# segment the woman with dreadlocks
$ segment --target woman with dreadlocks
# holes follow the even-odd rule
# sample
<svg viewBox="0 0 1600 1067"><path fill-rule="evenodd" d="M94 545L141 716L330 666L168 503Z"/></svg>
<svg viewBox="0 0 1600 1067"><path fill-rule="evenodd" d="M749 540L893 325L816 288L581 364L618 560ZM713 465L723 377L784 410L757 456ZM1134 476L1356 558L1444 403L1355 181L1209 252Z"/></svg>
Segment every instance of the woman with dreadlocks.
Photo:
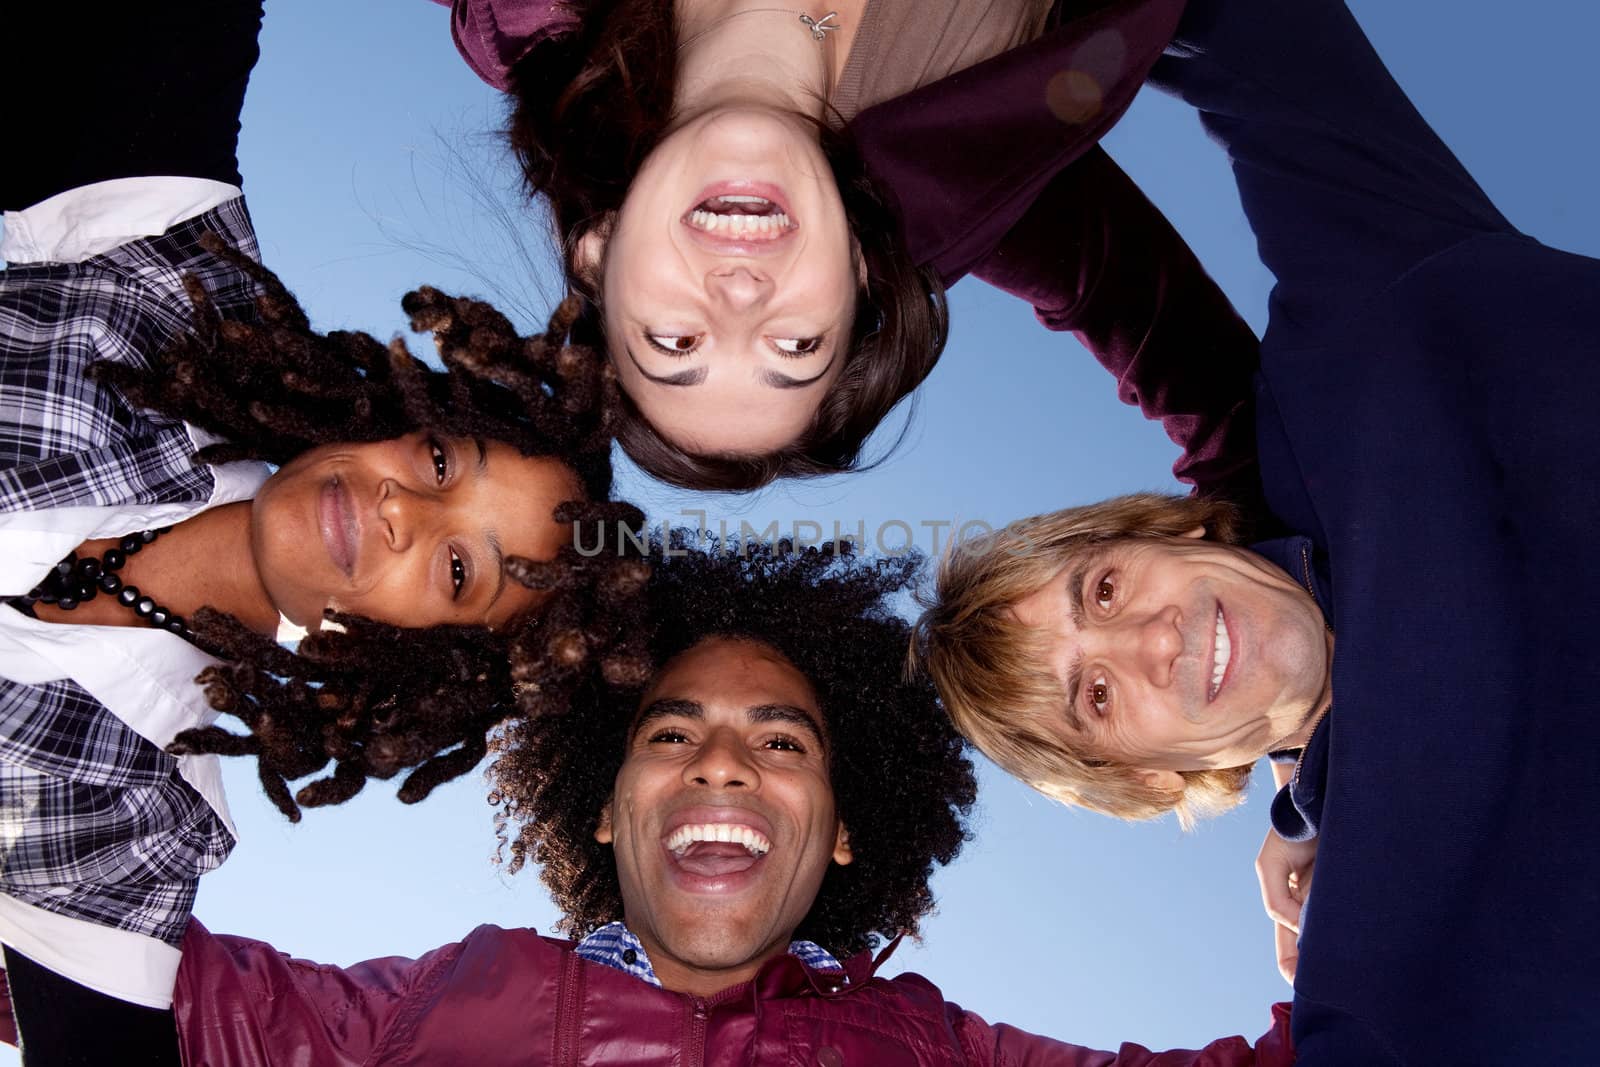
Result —
<svg viewBox="0 0 1600 1067"><path fill-rule="evenodd" d="M136 1049L174 1047L166 1006L199 876L224 860L235 839L213 753L255 755L267 794L290 819L409 769L399 797L411 803L480 762L488 732L509 714L561 713L577 680L594 669L625 680L642 672L643 645L629 621L647 572L642 561L577 553L574 522L641 522L637 510L609 501L612 378L591 351L563 345L575 308L564 304L543 335L524 339L490 306L423 288L402 301L413 327L432 331L445 369L432 372L397 340L386 347L364 333L317 334L284 286L259 264L234 157L234 117L171 157L139 127L82 130L85 141L136 146L78 167L71 152L48 157L52 186L5 178L7 269L0 273L0 833L0 940L28 1055L39 1062L137 1062ZM146 123L197 122L187 100L231 96L235 116L253 59L261 5L246 0L153 20L132 12L103 28L128 70L118 83L152 87ZM116 1026L75 1025L94 1004ZM219 711L238 717L245 735L211 725ZM326 770L333 771L292 793L287 782ZM187 67L187 48L205 51L207 62ZM202 83L161 81L180 68ZM295 653L277 641L307 630Z"/></svg>

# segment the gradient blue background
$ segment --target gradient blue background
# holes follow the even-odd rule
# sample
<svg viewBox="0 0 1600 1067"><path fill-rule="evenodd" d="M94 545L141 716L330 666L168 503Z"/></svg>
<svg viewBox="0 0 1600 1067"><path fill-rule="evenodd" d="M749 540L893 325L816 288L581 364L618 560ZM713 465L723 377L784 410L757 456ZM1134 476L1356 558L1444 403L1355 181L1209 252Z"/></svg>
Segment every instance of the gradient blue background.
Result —
<svg viewBox="0 0 1600 1067"><path fill-rule="evenodd" d="M448 37L446 10L420 0L269 0L262 51L244 112L240 160L265 259L300 296L319 328L362 328L383 337L404 328L397 297L418 282L495 299L523 328L537 328L560 293L541 223L511 195L517 179L494 135L503 104L460 63ZM1157 1047L1195 1045L1226 1033L1260 1034L1271 1002L1290 993L1277 974L1251 863L1265 828L1270 782L1262 768L1247 806L1186 836L1171 820L1134 826L1064 809L1017 786L985 764L972 844L935 882L940 909L886 967L927 973L954 1000L991 1018L1104 1049L1129 1039ZM803 519L875 531L881 522L1003 521L1132 489L1176 489L1168 471L1176 450L1158 429L1116 402L1111 381L1069 337L1046 333L1019 302L972 282L951 292L953 336L897 455L865 475L716 499L664 490L624 466L619 488L660 522L688 507L760 527ZM375 955L415 955L486 922L549 929L557 916L532 871L508 878L493 865L494 837L482 778L468 775L413 809L395 803L390 785L375 782L355 801L288 825L262 797L250 764L232 762L226 775L242 839L231 861L202 884L197 914L214 930L259 936L294 954L340 964ZM1592 132L1592 41L1600 36L1600 6L1555 0L1503 5L1362 0L1351 5L1403 86L1515 225L1557 247L1600 255L1599 155ZM1107 145L1172 219L1258 331L1271 278L1258 262L1223 159L1185 108L1147 91Z"/></svg>

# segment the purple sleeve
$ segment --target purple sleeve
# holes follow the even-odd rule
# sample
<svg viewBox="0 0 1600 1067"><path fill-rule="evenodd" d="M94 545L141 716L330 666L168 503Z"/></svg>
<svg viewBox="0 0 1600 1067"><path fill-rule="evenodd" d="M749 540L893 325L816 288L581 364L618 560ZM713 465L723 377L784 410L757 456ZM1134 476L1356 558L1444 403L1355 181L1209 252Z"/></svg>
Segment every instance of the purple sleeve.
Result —
<svg viewBox="0 0 1600 1067"><path fill-rule="evenodd" d="M1258 366L1258 340L1173 227L1108 155L1097 146L1056 176L988 256L973 267L974 275L1029 302L1047 329L1073 332L1117 380L1119 397L1152 419L1159 418L1171 439L1185 450L1174 466L1174 475L1206 495L1222 495L1251 510L1259 495L1254 436L1253 376Z"/></svg>
<svg viewBox="0 0 1600 1067"><path fill-rule="evenodd" d="M933 267L948 286L988 256L1060 170L1093 148L1125 111L1175 31L1186 0L1111 0L1090 13L1066 20L1039 39L860 113L849 126L874 179L891 194L901 215L907 247L917 262Z"/></svg>
<svg viewBox="0 0 1600 1067"><path fill-rule="evenodd" d="M508 90L510 69L537 44L548 37L576 30L581 20L558 0L434 0L451 7L452 36L461 55L471 69L490 86L502 91Z"/></svg>
<svg viewBox="0 0 1600 1067"><path fill-rule="evenodd" d="M1098 1051L1060 1042L1004 1025L990 1025L975 1015L951 1006L954 1026L971 1062L999 1067L1292 1067L1295 1056L1289 1033L1289 1006L1281 1003L1272 1007L1272 1027L1252 1045L1240 1036L1219 1039L1198 1050L1172 1050L1155 1052L1133 1043L1122 1044L1116 1052Z"/></svg>

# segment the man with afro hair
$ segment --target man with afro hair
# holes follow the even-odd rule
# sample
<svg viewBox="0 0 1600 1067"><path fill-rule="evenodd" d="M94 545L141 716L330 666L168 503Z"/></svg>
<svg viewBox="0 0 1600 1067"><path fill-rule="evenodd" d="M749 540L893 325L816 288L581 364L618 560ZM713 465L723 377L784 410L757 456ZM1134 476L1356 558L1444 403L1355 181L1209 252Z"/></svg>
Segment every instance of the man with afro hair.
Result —
<svg viewBox="0 0 1600 1067"><path fill-rule="evenodd" d="M683 537L655 548L648 604L652 671L638 686L606 683L598 670L564 713L517 720L505 733L491 771L513 869L531 859L565 914L566 941L487 925L414 961L389 957L342 969L292 960L262 943L190 927L175 993L176 1026L187 1064L647 1064L1289 1064L1284 1011L1256 1047L1230 1037L1197 1052L1095 1052L991 1024L949 1002L922 976L873 977L897 938L913 932L934 903L927 881L962 845L976 789L972 768L928 681L901 673L909 629L887 603L914 578L915 559L863 559L841 545L795 551L787 542L687 548Z"/></svg>

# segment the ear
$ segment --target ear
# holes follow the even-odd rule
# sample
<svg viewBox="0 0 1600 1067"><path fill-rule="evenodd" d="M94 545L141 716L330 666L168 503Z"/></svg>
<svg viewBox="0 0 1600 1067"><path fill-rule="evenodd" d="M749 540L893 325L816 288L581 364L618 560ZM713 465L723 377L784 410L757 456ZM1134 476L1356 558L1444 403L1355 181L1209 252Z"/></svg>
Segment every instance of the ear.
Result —
<svg viewBox="0 0 1600 1067"><path fill-rule="evenodd" d="M1136 772L1147 787L1166 794L1182 793L1186 785L1186 781L1182 774L1176 771L1166 770L1153 770L1145 769Z"/></svg>
<svg viewBox="0 0 1600 1067"><path fill-rule="evenodd" d="M573 273L592 289L598 291L601 280L601 267L612 227L612 217L608 215L600 224L586 231L578 240L573 248L571 267Z"/></svg>
<svg viewBox="0 0 1600 1067"><path fill-rule="evenodd" d="M849 841L849 834L842 821L837 828L835 844L832 856L833 862L841 866L849 865L853 860L853 854Z"/></svg>
<svg viewBox="0 0 1600 1067"><path fill-rule="evenodd" d="M608 800L601 810L599 822L594 832L594 839L601 844L612 844L614 840L612 817L612 803Z"/></svg>
<svg viewBox="0 0 1600 1067"><path fill-rule="evenodd" d="M1196 539L1204 539L1206 536L1206 527L1202 525L1193 528L1180 535L1185 538Z"/></svg>

